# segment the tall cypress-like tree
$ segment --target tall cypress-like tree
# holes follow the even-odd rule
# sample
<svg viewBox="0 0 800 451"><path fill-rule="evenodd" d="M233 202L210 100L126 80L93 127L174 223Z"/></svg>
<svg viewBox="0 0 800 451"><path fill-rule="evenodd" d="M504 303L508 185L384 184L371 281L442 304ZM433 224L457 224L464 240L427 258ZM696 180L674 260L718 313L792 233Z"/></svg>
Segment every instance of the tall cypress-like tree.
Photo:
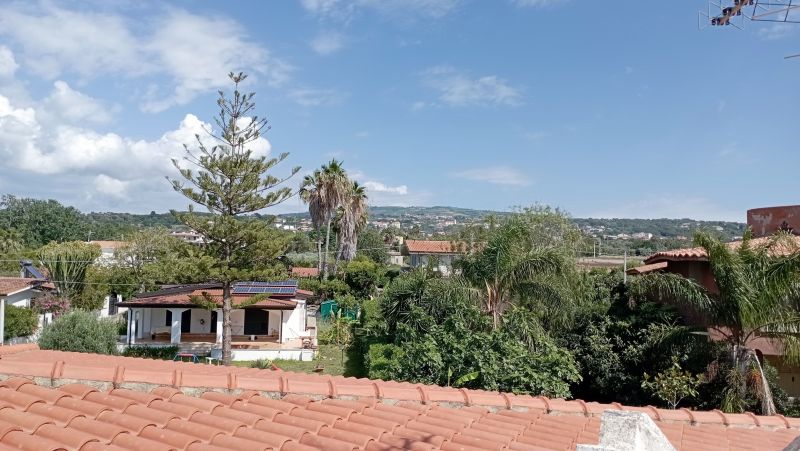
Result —
<svg viewBox="0 0 800 451"><path fill-rule="evenodd" d="M187 213L172 212L178 219L205 237L204 251L214 259L212 278L223 284L222 311L223 315L222 360L226 365L231 363L231 313L232 309L231 288L233 281L248 278L255 263L268 257L258 251L265 247L263 242L268 235L267 222L241 217L273 206L293 196L291 188L278 186L299 171L299 167L293 168L288 176L282 178L269 174L275 166L287 158L288 152L275 157L255 156L249 146L268 130L268 121L255 115L254 93L241 93L240 86L247 76L240 72L228 74L234 84L233 98L228 98L221 90L218 101L219 113L215 120L219 133L209 132L217 143L209 148L198 135L195 150L186 147L185 161L189 163L189 167L183 167L177 159L172 162L180 172L182 179L169 179L173 188L193 202L206 208L211 215L197 216L191 205Z"/></svg>

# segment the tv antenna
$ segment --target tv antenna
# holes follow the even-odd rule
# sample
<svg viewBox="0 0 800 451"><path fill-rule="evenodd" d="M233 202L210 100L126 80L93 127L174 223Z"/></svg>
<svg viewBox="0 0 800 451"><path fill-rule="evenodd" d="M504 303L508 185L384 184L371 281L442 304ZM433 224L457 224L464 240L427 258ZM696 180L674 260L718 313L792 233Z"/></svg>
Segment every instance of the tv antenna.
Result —
<svg viewBox="0 0 800 451"><path fill-rule="evenodd" d="M800 23L800 0L709 0L707 11L698 11L698 28L703 29L709 27L732 26L738 29L743 29L746 22ZM785 59L798 58L800 54L785 56Z"/></svg>

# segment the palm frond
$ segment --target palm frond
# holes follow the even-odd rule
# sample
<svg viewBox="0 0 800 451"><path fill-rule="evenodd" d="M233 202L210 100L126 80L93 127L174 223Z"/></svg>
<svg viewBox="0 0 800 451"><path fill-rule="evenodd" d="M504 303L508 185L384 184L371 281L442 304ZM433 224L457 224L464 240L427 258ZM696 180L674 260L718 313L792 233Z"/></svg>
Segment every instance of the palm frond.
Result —
<svg viewBox="0 0 800 451"><path fill-rule="evenodd" d="M674 273L652 273L636 277L628 284L628 290L630 297L630 302L632 306L647 300L691 307L699 312L706 313L710 311L714 303L704 288L695 281Z"/></svg>

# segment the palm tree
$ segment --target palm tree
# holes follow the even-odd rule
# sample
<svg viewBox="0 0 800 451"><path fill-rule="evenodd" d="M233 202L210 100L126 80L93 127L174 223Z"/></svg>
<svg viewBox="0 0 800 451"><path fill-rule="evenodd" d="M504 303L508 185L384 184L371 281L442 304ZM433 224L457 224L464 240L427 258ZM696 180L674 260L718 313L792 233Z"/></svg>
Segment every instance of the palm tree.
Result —
<svg viewBox="0 0 800 451"><path fill-rule="evenodd" d="M512 217L493 231L482 249L457 262L456 266L475 289L482 292L482 310L491 315L494 328L499 327L501 315L512 305L526 305L536 310L544 321L564 323L562 316L571 310L567 308L576 298L569 276L574 270L574 263L564 241L539 238L539 233L531 228L531 220L523 214Z"/></svg>
<svg viewBox="0 0 800 451"><path fill-rule="evenodd" d="M318 273L322 276L322 237L321 230L326 218L326 214L323 196L324 186L322 182L322 174L320 170L316 170L310 175L306 175L303 180L299 192L300 197L308 206L312 224L316 232L318 257L317 264Z"/></svg>
<svg viewBox="0 0 800 451"><path fill-rule="evenodd" d="M367 195L365 187L357 182L352 182L349 190L345 194L342 206L339 224L339 250L334 268L335 274L340 259L348 262L354 259L357 252L358 234L361 229L366 225L368 204L367 203Z"/></svg>
<svg viewBox="0 0 800 451"><path fill-rule="evenodd" d="M345 193L349 188L349 182L345 171L342 166L341 162L334 159L327 164L322 166L321 171L321 197L326 228L325 251L322 257L322 261L323 277L327 279L329 270L327 261L328 261L331 228L333 219L337 209L341 206Z"/></svg>
<svg viewBox="0 0 800 451"><path fill-rule="evenodd" d="M704 233L696 234L694 242L706 256L714 279L714 287L705 287L691 279L673 273L651 273L633 279L629 285L632 302L648 299L675 304L689 310L704 323L701 333L712 333L726 344L731 372L726 375L727 384L721 409L728 412L740 412L744 410L744 399L749 386L755 387L755 395L760 399L762 415L775 414L775 407L768 384L755 351L750 345L757 336L767 338L780 347L789 363L800 363L800 250L795 239L786 233L779 233L773 237L753 239L748 231L741 242L727 244Z"/></svg>

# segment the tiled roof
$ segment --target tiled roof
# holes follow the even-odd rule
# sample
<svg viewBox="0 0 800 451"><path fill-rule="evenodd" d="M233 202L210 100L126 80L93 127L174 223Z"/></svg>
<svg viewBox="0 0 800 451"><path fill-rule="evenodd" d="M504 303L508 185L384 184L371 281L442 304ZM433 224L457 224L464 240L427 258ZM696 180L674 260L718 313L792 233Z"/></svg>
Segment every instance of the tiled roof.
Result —
<svg viewBox="0 0 800 451"><path fill-rule="evenodd" d="M461 253L466 249L466 243L455 243L448 241L409 240L406 240L404 245L409 253L435 254L440 253L446 254Z"/></svg>
<svg viewBox="0 0 800 451"><path fill-rule="evenodd" d="M694 247L667 251L657 252L646 259L645 263L654 263L662 261L703 261L707 260L707 252L701 247ZM791 236L789 243L780 242L771 247L771 254L774 256L785 256L800 251L800 236ZM756 248L766 246L772 242L772 237L753 238L750 242L751 247ZM735 241L726 244L732 249L738 249L742 243L741 241Z"/></svg>
<svg viewBox="0 0 800 451"><path fill-rule="evenodd" d="M6 296L24 289L33 287L41 283L41 281L36 279L15 277L0 277L0 296Z"/></svg>
<svg viewBox="0 0 800 451"><path fill-rule="evenodd" d="M118 306L146 306L155 307L178 306L193 306L192 297L201 297L205 295L221 306L222 304L222 289L208 289L206 290L195 290L191 292L143 297L135 297L123 302L117 303ZM251 304L247 304L246 308L255 308L294 309L298 302L291 299L285 299L267 298ZM231 294L235 304L241 302L253 295L243 295Z"/></svg>
<svg viewBox="0 0 800 451"><path fill-rule="evenodd" d="M655 263L643 265L628 269L626 272L631 275L642 274L648 273L664 269L668 266L668 262L658 262L660 263Z"/></svg>
<svg viewBox="0 0 800 451"><path fill-rule="evenodd" d="M732 449L781 450L800 434L800 419L708 412L626 407L616 404L603 404L402 383L232 367L39 350L33 345L0 347L0 448L104 450L159 449L217 450L230 449L315 450L359 450L382 451L406 449L479 450L521 450L574 449L577 444L597 444L599 439L600 414L607 409L638 411L648 414L677 450L727 450Z"/></svg>
<svg viewBox="0 0 800 451"><path fill-rule="evenodd" d="M99 245L103 249L116 249L124 246L130 244L124 241L100 240L90 241L91 244L95 244Z"/></svg>
<svg viewBox="0 0 800 451"><path fill-rule="evenodd" d="M291 272L292 276L301 277L308 277L310 278L319 276L319 272L318 268L296 267L292 267Z"/></svg>

